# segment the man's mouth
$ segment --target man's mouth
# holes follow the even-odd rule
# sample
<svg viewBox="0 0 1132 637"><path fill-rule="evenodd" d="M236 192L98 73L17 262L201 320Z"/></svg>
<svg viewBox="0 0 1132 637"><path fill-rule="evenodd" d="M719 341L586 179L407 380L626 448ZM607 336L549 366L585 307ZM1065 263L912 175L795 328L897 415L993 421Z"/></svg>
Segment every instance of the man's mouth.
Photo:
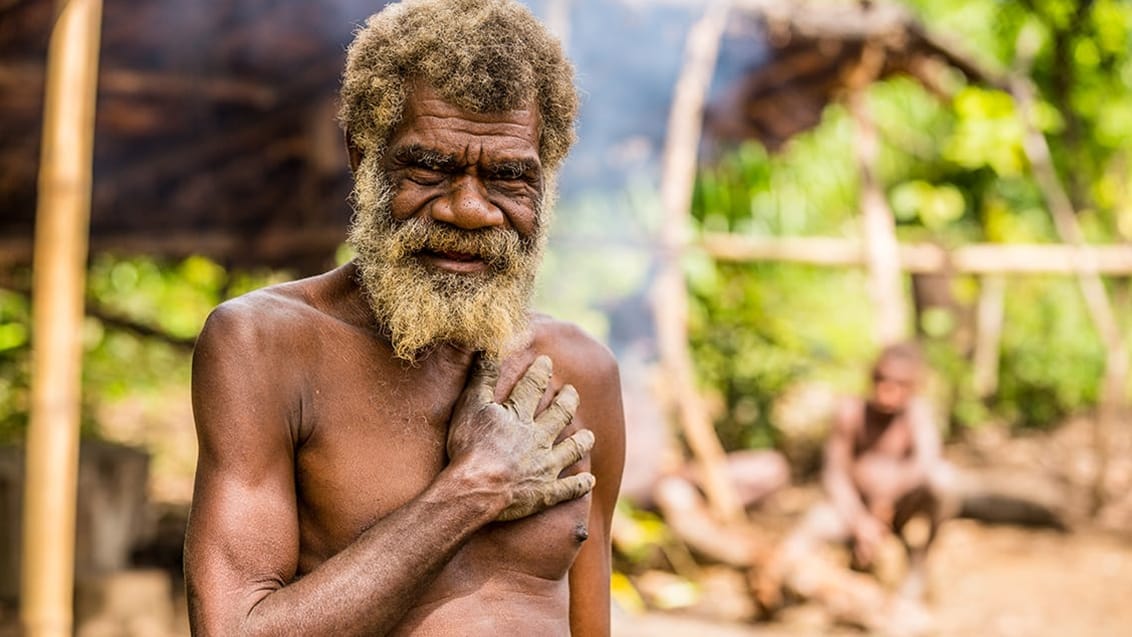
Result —
<svg viewBox="0 0 1132 637"><path fill-rule="evenodd" d="M443 250L432 250L425 248L417 254L422 260L439 269L456 273L471 273L483 271L488 267L486 261L481 255L459 251Z"/></svg>

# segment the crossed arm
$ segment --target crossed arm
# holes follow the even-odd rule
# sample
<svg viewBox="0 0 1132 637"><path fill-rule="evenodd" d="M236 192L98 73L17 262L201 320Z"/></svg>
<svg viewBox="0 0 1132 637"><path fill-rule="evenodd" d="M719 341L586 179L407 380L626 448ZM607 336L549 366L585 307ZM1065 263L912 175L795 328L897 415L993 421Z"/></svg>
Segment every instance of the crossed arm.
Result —
<svg viewBox="0 0 1132 637"><path fill-rule="evenodd" d="M502 404L492 400L499 370L487 363L475 366L450 422L448 444L450 462L425 491L366 530L354 543L295 582L299 551L298 513L294 485L294 438L287 426L287 406L270 383L245 368L258 355L251 339L229 338L242 327L225 317L210 319L194 357L194 407L201 450L186 549L186 570L193 632L199 635L384 634L393 628L449 560L474 533L490 521L520 518L591 491L595 479L589 472L559 479L559 473L589 451L594 434L582 429L555 445L555 439L577 411L579 394L570 386L563 387L544 411L535 412L549 382L551 364L544 356L534 362ZM579 612L574 634L604 634L591 615L604 615L608 633L608 519L613 507L606 489L595 498L592 527L605 537L592 538L571 571L572 607L605 602L605 608ZM594 459L594 472L611 463Z"/></svg>

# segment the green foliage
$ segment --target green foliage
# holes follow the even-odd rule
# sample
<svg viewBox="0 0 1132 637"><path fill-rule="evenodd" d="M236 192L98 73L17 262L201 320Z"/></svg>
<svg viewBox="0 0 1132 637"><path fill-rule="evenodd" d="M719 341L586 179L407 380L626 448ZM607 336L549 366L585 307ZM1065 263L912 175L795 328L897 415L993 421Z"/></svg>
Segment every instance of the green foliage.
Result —
<svg viewBox="0 0 1132 637"><path fill-rule="evenodd" d="M138 393L157 391L172 384L186 387L190 379L190 351L185 345L195 337L211 309L222 300L286 278L282 272L227 273L222 267L202 257L192 257L171 264L146 257L119 258L100 254L88 270L87 301L90 312L83 322L83 399L82 422L84 433L97 436L98 428L93 416L96 405ZM0 443L21 439L27 424L29 367L30 302L27 293L0 289Z"/></svg>
<svg viewBox="0 0 1132 637"><path fill-rule="evenodd" d="M22 431L27 422L28 350L29 328L29 304L26 296L0 289L0 442L12 436L17 431Z"/></svg>
<svg viewBox="0 0 1132 637"><path fill-rule="evenodd" d="M1036 278L1012 282L1007 292L1006 323L1001 352L1003 373L993 405L1006 417L1024 426L1034 427L1049 426L1068 413L1087 405L1096 404L1105 361L1105 351L1091 325L1074 281L1067 279Z"/></svg>
<svg viewBox="0 0 1132 637"><path fill-rule="evenodd" d="M722 441L727 449L772 447L777 437L771 413L776 399L799 379L823 379L844 387L855 381L852 362L862 361L869 353L863 334L870 330L867 306L855 301L864 293L864 280L858 272L833 272L775 264L743 265L711 262L705 259L689 272L692 305L690 319L691 344L702 383L716 393L726 407L716 424Z"/></svg>

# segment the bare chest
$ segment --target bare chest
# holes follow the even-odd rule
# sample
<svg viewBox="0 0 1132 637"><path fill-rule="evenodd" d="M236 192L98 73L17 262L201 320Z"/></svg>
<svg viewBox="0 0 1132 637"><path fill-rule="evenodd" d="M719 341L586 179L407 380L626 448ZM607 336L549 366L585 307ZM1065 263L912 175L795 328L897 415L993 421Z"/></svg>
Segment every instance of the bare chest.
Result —
<svg viewBox="0 0 1132 637"><path fill-rule="evenodd" d="M906 418L899 416L886 423L866 423L862 428L857 438L855 454L858 458L873 457L882 457L890 459L902 459L910 456L913 450L913 437Z"/></svg>
<svg viewBox="0 0 1132 637"><path fill-rule="evenodd" d="M353 373L316 374L305 397L302 430L307 434L296 450L295 471L300 517L300 576L348 546L366 530L422 493L448 463L446 445L448 422L463 385L463 378L421 378L407 372L405 378L390 378L389 371L356 365ZM471 537L436 580L429 595L441 597L452 595L455 589L497 577L500 572L554 581L564 579L586 535L589 496L517 522L490 524Z"/></svg>

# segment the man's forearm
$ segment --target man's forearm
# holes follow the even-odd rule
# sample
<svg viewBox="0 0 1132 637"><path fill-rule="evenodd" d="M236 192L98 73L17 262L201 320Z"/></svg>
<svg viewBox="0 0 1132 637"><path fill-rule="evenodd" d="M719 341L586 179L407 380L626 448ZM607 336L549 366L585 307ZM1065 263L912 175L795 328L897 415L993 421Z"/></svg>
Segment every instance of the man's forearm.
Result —
<svg viewBox="0 0 1132 637"><path fill-rule="evenodd" d="M864 503L861 498L850 477L842 474L827 475L823 481L826 490L836 510L841 514L843 518L851 524L855 524L859 517L867 513Z"/></svg>
<svg viewBox="0 0 1132 637"><path fill-rule="evenodd" d="M466 490L460 481L443 474L422 494L384 518L362 534L354 543L299 580L264 595L248 613L242 633L249 635L322 634L344 637L348 635L384 635L395 626L456 552L473 533L496 517L501 509L498 496Z"/></svg>

